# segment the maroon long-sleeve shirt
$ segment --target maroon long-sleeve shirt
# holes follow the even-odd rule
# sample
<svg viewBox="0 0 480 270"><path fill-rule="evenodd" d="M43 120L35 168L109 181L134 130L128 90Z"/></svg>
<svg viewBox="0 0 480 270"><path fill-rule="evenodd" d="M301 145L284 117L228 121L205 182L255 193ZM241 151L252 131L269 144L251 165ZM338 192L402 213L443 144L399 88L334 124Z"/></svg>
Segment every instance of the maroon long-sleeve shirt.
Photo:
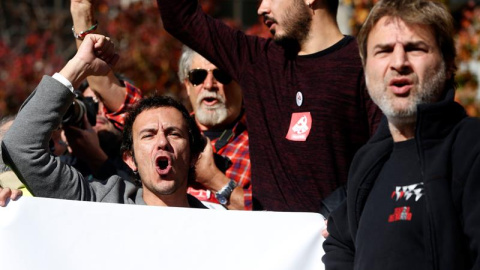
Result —
<svg viewBox="0 0 480 270"><path fill-rule="evenodd" d="M328 49L311 55L301 56L293 54L271 40L246 35L242 32L231 28L203 13L196 0L157 0L165 29L185 44L201 54L221 69L229 72L242 87L249 131L254 209L319 212L321 200L330 194L338 186L346 183L349 165L357 149L366 142L374 130L381 114L370 98L365 87L363 72L355 40L348 36ZM309 134L305 141L293 141L286 138L290 130L293 113L301 113L296 129L300 133L308 127ZM302 101L300 107L297 103L297 98Z"/></svg>

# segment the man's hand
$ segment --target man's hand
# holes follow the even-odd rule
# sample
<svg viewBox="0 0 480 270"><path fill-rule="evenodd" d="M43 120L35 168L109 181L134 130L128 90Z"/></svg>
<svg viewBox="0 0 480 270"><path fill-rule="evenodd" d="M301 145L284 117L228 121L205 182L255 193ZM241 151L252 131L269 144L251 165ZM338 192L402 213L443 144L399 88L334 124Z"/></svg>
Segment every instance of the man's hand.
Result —
<svg viewBox="0 0 480 270"><path fill-rule="evenodd" d="M196 177L196 181L201 184L206 188L214 192L218 191L222 188L229 183L230 179L221 171L217 167L215 164L213 151L211 143L207 137L207 142L205 147L203 151L200 155L195 166ZM244 194L243 187L237 186L233 191L230 197L229 203L225 206L229 209L242 210L244 209Z"/></svg>
<svg viewBox="0 0 480 270"><path fill-rule="evenodd" d="M89 122L85 114L83 118L83 123L84 129L72 126L65 126L64 128L66 137L69 145L72 151L72 154L89 165L90 168L96 173L98 170L108 158L105 152L101 149L98 136L96 132L92 127Z"/></svg>
<svg viewBox="0 0 480 270"><path fill-rule="evenodd" d="M117 62L119 58L118 54L116 54L114 45L109 38L102 35L90 34L84 38L84 40L78 49L77 53L59 73L71 82L74 88L77 88L80 83L88 76L92 75L105 76Z"/></svg>
<svg viewBox="0 0 480 270"><path fill-rule="evenodd" d="M79 5L83 6L87 6L89 7L94 5L96 1L94 0L71 0L71 7L72 5L81 6Z"/></svg>
<svg viewBox="0 0 480 270"><path fill-rule="evenodd" d="M90 34L85 37L83 43L79 48L74 58L76 58L83 62L87 65L85 69L87 76L92 75L105 75L111 70L111 66L115 65L119 58L118 54L115 53L115 48L113 43L109 38L102 35Z"/></svg>
<svg viewBox="0 0 480 270"><path fill-rule="evenodd" d="M214 156L212 147L209 139L207 137L207 142L205 147L203 151L200 155L197 161L195 166L196 170L196 181L201 184L205 187L215 192L217 191L227 184L228 184L229 180L217 167L214 160ZM219 176L223 174L223 177Z"/></svg>
<svg viewBox="0 0 480 270"><path fill-rule="evenodd" d="M329 236L328 227L328 220L325 220L325 227L323 231L322 229L322 235L325 239L326 238Z"/></svg>
<svg viewBox="0 0 480 270"><path fill-rule="evenodd" d="M22 191L20 190L15 189L13 190L9 188L1 188L0 186L0 206L2 207L6 206L9 199L13 200L17 200L22 195Z"/></svg>

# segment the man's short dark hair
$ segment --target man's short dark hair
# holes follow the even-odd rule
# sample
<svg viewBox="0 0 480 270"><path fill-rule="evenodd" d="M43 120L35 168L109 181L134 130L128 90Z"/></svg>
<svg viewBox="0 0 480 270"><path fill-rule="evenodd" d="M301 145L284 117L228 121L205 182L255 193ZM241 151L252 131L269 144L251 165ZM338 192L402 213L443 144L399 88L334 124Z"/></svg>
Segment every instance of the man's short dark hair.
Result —
<svg viewBox="0 0 480 270"><path fill-rule="evenodd" d="M339 0L326 0L327 9L329 13L334 17L332 18L336 18L338 12Z"/></svg>
<svg viewBox="0 0 480 270"><path fill-rule="evenodd" d="M169 107L177 109L181 113L184 120L187 125L190 146L191 158L197 158L199 154L203 151L205 144L205 140L194 120L190 115L184 105L172 98L167 96L152 96L154 97L145 98L136 103L128 112L125 120L123 134L123 139L121 149L123 153L127 152L133 155L133 124L138 115L144 111L149 109L153 109L165 107Z"/></svg>

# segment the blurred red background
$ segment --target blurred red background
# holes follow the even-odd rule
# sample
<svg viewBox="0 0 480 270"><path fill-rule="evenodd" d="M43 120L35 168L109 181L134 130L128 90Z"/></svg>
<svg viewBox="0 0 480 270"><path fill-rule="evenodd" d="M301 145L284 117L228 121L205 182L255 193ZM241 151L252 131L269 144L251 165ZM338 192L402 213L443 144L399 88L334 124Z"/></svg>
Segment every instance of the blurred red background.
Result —
<svg viewBox="0 0 480 270"><path fill-rule="evenodd" d="M44 74L51 75L60 69L76 51L74 40L71 31L72 22L69 11L69 1L61 0L16 1L10 0L2 0L0 4L0 117L16 112L21 104L38 83ZM121 59L115 70L129 78L148 95L154 93L173 95L187 103L186 95L176 75L177 63L181 49L181 44L164 31L155 1L142 0L125 5L125 0L100 0L97 9L97 18L99 22L98 32L108 34L116 43ZM479 107L477 95L478 80L475 75L477 71L470 63L480 63L479 45L480 29L480 6L478 1L471 1L452 12L457 22L457 44L459 64L462 68L458 73L459 90L456 98L466 107L469 114L479 116ZM249 0L250 7L244 6L240 13L241 18L247 16L243 23L238 19L239 15L224 10L235 10L235 0L201 0L204 10L216 17L231 17L230 21L243 29L249 34L269 36L268 31L258 19L254 8L259 2L255 0ZM353 14L348 23L351 33L355 35L375 0L341 0L342 4L351 9Z"/></svg>

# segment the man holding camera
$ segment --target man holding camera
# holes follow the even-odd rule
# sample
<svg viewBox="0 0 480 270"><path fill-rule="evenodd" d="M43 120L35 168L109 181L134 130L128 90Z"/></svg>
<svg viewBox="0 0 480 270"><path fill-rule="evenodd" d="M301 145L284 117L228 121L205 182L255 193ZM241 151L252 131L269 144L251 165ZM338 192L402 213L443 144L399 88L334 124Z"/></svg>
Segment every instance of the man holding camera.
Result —
<svg viewBox="0 0 480 270"><path fill-rule="evenodd" d="M87 35L75 55L60 72L51 77L45 76L35 90L25 102L15 121L5 136L2 145L2 156L5 163L11 167L19 178L35 196L88 201L149 205L205 208L201 202L186 193L188 179L193 176L194 165L200 152L204 147L204 141L196 125L183 105L168 97L154 97L141 100L131 111L125 121L124 139L122 145L124 160L132 170L137 172L142 183L141 188L118 176L113 176L103 181L88 182L83 175L73 168L63 163L49 152L48 143L52 131L58 127L64 114L74 100L73 89L88 76L107 74L118 59L118 55L114 53L114 47L107 37L99 35Z"/></svg>
<svg viewBox="0 0 480 270"><path fill-rule="evenodd" d="M242 103L242 95L240 87L231 77L190 48L184 46L179 63L179 70L178 75L181 81L185 86L193 108L193 117L205 136L209 138L212 143L207 145L196 165L196 182L189 187L188 193L200 200L210 208L221 209L252 210L250 162L248 135Z"/></svg>
<svg viewBox="0 0 480 270"><path fill-rule="evenodd" d="M125 114L128 108L143 97L141 91L122 77L117 74L110 72L104 76L90 76L76 89L80 94L79 99L85 103L87 115L90 121L81 118L64 125L64 129L69 148L69 152L62 156L62 161L77 168L87 177L104 180L113 175L119 175L125 178L132 178L131 171L122 160L120 150ZM96 31L98 23L94 15L94 6L92 1L72 0L70 8L73 22L73 34L77 47L81 46L84 33L92 33Z"/></svg>

